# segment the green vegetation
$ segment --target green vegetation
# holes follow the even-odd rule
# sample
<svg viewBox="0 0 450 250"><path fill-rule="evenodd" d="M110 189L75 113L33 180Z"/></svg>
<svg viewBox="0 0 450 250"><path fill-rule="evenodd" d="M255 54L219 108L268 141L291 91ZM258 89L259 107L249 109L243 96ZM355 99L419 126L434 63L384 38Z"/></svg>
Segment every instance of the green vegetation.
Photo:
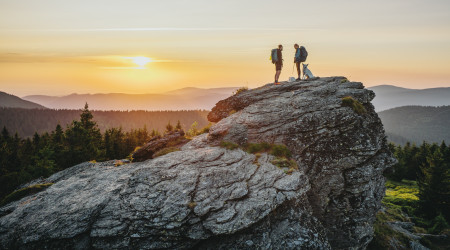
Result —
<svg viewBox="0 0 450 250"><path fill-rule="evenodd" d="M220 147L221 147L225 148L229 150L233 150L238 148L240 147L236 144L231 142L223 141L221 141L220 143Z"/></svg>
<svg viewBox="0 0 450 250"><path fill-rule="evenodd" d="M167 147L165 148L164 148L160 150L153 155L153 159L154 158L173 152L178 151L180 151L180 149L176 147Z"/></svg>
<svg viewBox="0 0 450 250"><path fill-rule="evenodd" d="M394 154L398 161L386 175L388 179L386 183L386 194L382 202L384 209L377 214L377 219L374 225L375 234L374 239L370 244L368 249L385 249L389 248L389 242L393 240L408 248L409 242L405 235L395 231L387 224L392 221L411 222L415 223L414 233L450 234L450 229L448 224L450 208L448 202L450 195L450 148L444 142L440 145L434 144L429 144L425 142L419 147L413 144L408 143L403 147L390 144L389 146ZM432 249L445 249L445 243L435 242L431 239L427 238L421 238L420 243Z"/></svg>
<svg viewBox="0 0 450 250"><path fill-rule="evenodd" d="M38 193L39 192L44 190L50 186L54 184L52 183L47 183L43 184L39 184L20 189L16 191L15 191L8 195L1 201L0 206L2 206L6 204L20 199L29 195Z"/></svg>
<svg viewBox="0 0 450 250"><path fill-rule="evenodd" d="M99 128L102 133L111 128L122 128L123 133L144 128L145 126L161 132L165 131L166 126L168 121L180 121L180 125L186 132L189 128L189 125L196 121L198 122L198 127L201 128L208 124L207 115L210 111L206 110L159 111L135 111L103 111L93 110L92 113ZM0 130L5 126L13 135L16 131L20 137L25 138L32 137L36 131L38 134L51 133L59 122L64 130L71 122L80 118L81 110L26 109L14 108L0 108Z"/></svg>
<svg viewBox="0 0 450 250"><path fill-rule="evenodd" d="M248 90L248 87L242 87L238 89L233 92L233 95L238 95L240 93L244 92Z"/></svg>
<svg viewBox="0 0 450 250"><path fill-rule="evenodd" d="M356 113L361 115L362 114L367 113L366 109L365 108L360 102L349 96L342 98L342 106L347 107L349 107L353 109Z"/></svg>
<svg viewBox="0 0 450 250"><path fill-rule="evenodd" d="M73 120L64 130L61 125L57 125L54 131L42 134L34 133L33 138L20 138L17 133L12 137L5 126L0 133L0 200L12 192L19 186L32 180L41 177L45 178L56 172L83 162L89 161L93 163L103 161L115 159L123 159L127 157L132 160L130 153L137 147L145 144L150 138L160 135L158 131L154 129L150 132L146 128L133 130L124 133L122 127L116 128L108 128L102 133L94 120L93 115L86 104L83 110L81 110L79 120ZM176 141L171 143L168 147L181 143L180 141ZM177 122L175 129L181 128L181 122ZM122 165L118 160L116 166ZM184 142L185 138L181 138Z"/></svg>
<svg viewBox="0 0 450 250"><path fill-rule="evenodd" d="M345 78L346 79L342 79L340 82L340 83L344 83L349 82L349 80Z"/></svg>
<svg viewBox="0 0 450 250"><path fill-rule="evenodd" d="M294 170L298 170L297 164L295 160L290 158L292 155L290 151L285 145L277 144L270 144L266 142L258 143L249 143L241 147L235 143L223 141L220 144L220 146L225 148L231 150L238 148L240 148L246 152L251 154L255 154L256 158L255 159L254 164L259 165L258 160L263 152L275 156L275 158L270 162L274 165L282 169L284 169L287 174L291 174Z"/></svg>
<svg viewBox="0 0 450 250"><path fill-rule="evenodd" d="M191 138L204 133L208 133L212 124L213 123L207 123L209 124L199 130L198 128L198 124L199 123L195 122L191 125L191 127L186 134L187 139L188 138Z"/></svg>

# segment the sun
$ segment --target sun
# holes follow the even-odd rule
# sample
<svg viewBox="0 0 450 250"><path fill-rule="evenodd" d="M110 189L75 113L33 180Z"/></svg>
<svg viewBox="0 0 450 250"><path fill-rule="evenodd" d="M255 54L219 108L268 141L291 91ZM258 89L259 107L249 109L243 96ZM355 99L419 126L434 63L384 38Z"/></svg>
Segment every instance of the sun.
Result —
<svg viewBox="0 0 450 250"><path fill-rule="evenodd" d="M140 68L144 68L145 65L152 61L150 58L142 56L138 56L136 57L127 57L127 59L131 59L133 62L134 63L140 66Z"/></svg>

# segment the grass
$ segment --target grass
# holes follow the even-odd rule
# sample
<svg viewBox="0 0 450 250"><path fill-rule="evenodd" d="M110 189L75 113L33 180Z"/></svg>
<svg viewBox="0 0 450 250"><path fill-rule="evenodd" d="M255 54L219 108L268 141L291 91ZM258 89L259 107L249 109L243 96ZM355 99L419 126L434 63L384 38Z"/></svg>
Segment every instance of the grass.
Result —
<svg viewBox="0 0 450 250"><path fill-rule="evenodd" d="M353 109L356 113L361 115L362 114L367 113L367 111L363 105L360 102L349 96L342 98L342 106L347 107L349 107Z"/></svg>
<svg viewBox="0 0 450 250"><path fill-rule="evenodd" d="M179 151L180 151L180 148L174 147L167 147L165 148L164 148L158 151L154 154L153 153L153 158L154 158L165 155L172 152Z"/></svg>
<svg viewBox="0 0 450 250"><path fill-rule="evenodd" d="M38 184L24 188L15 191L8 195L1 201L0 206L2 206L14 201L18 200L29 195L34 194L35 194L44 190L50 186L54 184L52 183L45 183L43 184Z"/></svg>
<svg viewBox="0 0 450 250"><path fill-rule="evenodd" d="M402 234L392 229L388 224L388 222L398 221L407 222L411 222L410 217L413 213L418 200L417 193L418 195L418 187L416 182L397 182L388 180L386 183L386 194L382 201L384 207L384 211L379 211L376 216L376 220L374 224L374 237L367 249L390 249L391 247L390 242L395 241L399 244L409 248L409 239ZM420 228L416 228L416 232L424 230Z"/></svg>
<svg viewBox="0 0 450 250"><path fill-rule="evenodd" d="M388 211L386 213L379 211L376 216L376 220L373 226L374 228L374 237L366 249L372 250L385 249L390 249L393 247L389 244L394 239L400 244L405 246L409 246L409 239L402 234L398 232L393 230L386 222L392 221Z"/></svg>
<svg viewBox="0 0 450 250"><path fill-rule="evenodd" d="M220 144L221 147L231 150L239 148L250 154L256 155L254 163L259 166L258 160L263 152L275 156L275 158L270 162L274 165L282 169L284 169L287 174L291 174L294 170L298 170L297 162L293 159L291 159L292 155L290 151L285 145L279 144L270 144L266 142L258 143L249 143L241 147L233 142L222 141Z"/></svg>
<svg viewBox="0 0 450 250"><path fill-rule="evenodd" d="M221 141L220 143L220 147L221 147L225 148L229 150L233 150L238 148L240 147L236 144L231 142L223 141Z"/></svg>
<svg viewBox="0 0 450 250"><path fill-rule="evenodd" d="M248 91L248 87L242 87L238 89L233 92L233 95L238 95L238 94L243 92Z"/></svg>
<svg viewBox="0 0 450 250"><path fill-rule="evenodd" d="M272 164L284 170L286 174L293 174L291 173L295 170L298 170L298 166L295 160L293 159L289 159L285 157L277 157L271 161Z"/></svg>
<svg viewBox="0 0 450 250"><path fill-rule="evenodd" d="M402 180L401 182L387 180L386 185L386 194L382 201L384 207L383 211L379 211L376 216L376 220L374 224L374 237L367 249L392 249L390 242L396 241L398 244L403 245L405 249L409 249L409 239L404 235L393 230L388 224L388 222L398 221L405 222L414 222L413 233L432 233L434 227L441 227L435 232L445 231L448 226L443 218L438 218L439 216L434 219L436 221L430 221L416 216L416 209L418 208L419 198L418 196L419 190L417 183L413 181ZM439 242L437 243L426 238L422 237L419 242L432 249L446 249L441 247Z"/></svg>

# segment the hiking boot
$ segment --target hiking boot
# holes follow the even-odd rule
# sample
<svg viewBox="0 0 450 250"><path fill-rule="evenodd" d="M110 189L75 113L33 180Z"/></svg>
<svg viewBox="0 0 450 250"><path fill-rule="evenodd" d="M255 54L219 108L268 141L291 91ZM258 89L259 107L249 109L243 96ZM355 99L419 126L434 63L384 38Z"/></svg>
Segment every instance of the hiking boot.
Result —
<svg viewBox="0 0 450 250"><path fill-rule="evenodd" d="M296 81L300 81L301 79L302 78L297 78Z"/></svg>
<svg viewBox="0 0 450 250"><path fill-rule="evenodd" d="M280 85L280 82L276 82L273 84L277 85Z"/></svg>

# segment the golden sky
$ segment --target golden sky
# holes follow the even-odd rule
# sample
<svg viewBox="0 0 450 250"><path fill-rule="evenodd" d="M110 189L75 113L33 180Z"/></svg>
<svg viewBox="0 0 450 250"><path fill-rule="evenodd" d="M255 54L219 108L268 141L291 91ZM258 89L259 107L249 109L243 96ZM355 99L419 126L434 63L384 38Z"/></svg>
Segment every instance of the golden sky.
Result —
<svg viewBox="0 0 450 250"><path fill-rule="evenodd" d="M270 50L280 44L284 45L284 67L280 79L284 80L293 75L294 42L304 45L309 53L308 61L310 70L317 76L343 75L354 81L361 81L367 86L386 84L412 88L450 87L450 0L390 0L368 1L363 0L325 1L213 0L173 0L169 1L135 0L84 0L72 1L50 0L0 0L0 91L22 96L33 94L62 95L73 93L146 93L163 92L185 87L210 88L232 86L246 86L253 88L273 81L274 67L269 60Z"/></svg>

